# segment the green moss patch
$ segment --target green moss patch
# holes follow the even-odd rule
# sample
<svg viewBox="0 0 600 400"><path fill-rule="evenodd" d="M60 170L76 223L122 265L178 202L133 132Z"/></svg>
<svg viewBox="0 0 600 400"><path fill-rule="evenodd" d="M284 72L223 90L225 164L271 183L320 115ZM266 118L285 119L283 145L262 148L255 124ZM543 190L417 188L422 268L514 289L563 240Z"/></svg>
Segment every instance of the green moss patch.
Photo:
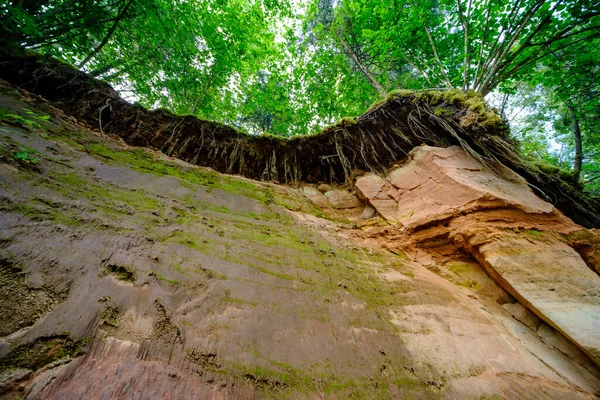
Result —
<svg viewBox="0 0 600 400"><path fill-rule="evenodd" d="M92 143L87 146L91 153L102 158L109 159L142 172L150 173L160 176L171 176L176 177L183 181L202 186L221 189L229 193L241 195L263 202L267 202L268 197L263 188L246 180L223 175L213 171L202 170L194 167L187 167L171 164L165 161L155 158L152 153L142 149L136 148L123 150L110 148L104 144L100 143Z"/></svg>
<svg viewBox="0 0 600 400"><path fill-rule="evenodd" d="M251 365L234 363L230 367L235 375L240 375L248 382L258 389L271 393L278 392L278 398L295 398L299 395L310 397L311 393L319 392L337 398L352 398L365 399L369 398L390 399L394 397L392 393L400 393L407 398L429 398L439 396L439 391L430 387L427 382L422 381L406 371L402 366L389 364L385 366L385 374L368 377L354 377L335 374L330 369L329 365L316 364L305 371L295 368L290 365L263 357L259 354L256 354L262 365L255 364Z"/></svg>
<svg viewBox="0 0 600 400"><path fill-rule="evenodd" d="M156 276L158 279L167 283L174 286L178 286L180 283L179 281L171 279L169 279L160 274L157 273Z"/></svg>
<svg viewBox="0 0 600 400"><path fill-rule="evenodd" d="M508 132L502 120L497 112L486 105L482 96L473 91L469 91L465 92L458 89L452 89L448 90L430 90L416 91L402 90L390 92L384 101L379 104L375 105L375 108L390 101L402 99L403 100L408 99L411 101L426 104L433 108L433 113L438 116L452 119L456 118L463 128L482 128L496 134L500 133L507 136ZM466 110L457 117L456 108Z"/></svg>

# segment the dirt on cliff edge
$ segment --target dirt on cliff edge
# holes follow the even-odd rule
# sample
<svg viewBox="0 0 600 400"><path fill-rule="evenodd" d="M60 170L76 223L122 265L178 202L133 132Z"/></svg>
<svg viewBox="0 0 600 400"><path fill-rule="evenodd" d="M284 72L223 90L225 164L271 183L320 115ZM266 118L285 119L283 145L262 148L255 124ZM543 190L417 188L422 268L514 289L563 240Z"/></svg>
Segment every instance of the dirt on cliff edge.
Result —
<svg viewBox="0 0 600 400"><path fill-rule="evenodd" d="M444 229L444 220L420 237L388 223L346 187L293 188L226 175L192 165L151 150L129 147L118 138L93 132L45 101L4 83L0 103L5 115L0 130L0 254L3 285L0 348L0 396L7 398L425 398L532 398L591 399L600 392L600 372L588 356L553 327L536 317L491 279L473 256L456 250L437 229Z"/></svg>

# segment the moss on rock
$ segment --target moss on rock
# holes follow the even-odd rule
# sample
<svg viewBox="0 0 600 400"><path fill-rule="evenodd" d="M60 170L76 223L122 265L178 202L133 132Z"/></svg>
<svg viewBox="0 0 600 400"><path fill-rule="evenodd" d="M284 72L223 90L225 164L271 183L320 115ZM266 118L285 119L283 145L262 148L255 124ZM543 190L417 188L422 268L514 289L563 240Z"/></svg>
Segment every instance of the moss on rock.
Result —
<svg viewBox="0 0 600 400"><path fill-rule="evenodd" d="M5 356L0 359L0 370L4 370L10 368L24 368L36 370L48 364L62 359L76 357L84 354L85 348L89 341L84 338L74 338L65 334L38 338L31 342L21 344L15 347Z"/></svg>

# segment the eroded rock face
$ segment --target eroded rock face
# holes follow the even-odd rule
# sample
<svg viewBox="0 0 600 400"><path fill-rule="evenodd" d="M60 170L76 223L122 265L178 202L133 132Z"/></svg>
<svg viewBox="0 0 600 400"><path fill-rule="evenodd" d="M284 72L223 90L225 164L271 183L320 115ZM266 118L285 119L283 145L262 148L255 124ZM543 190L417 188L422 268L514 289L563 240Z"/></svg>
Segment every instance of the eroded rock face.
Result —
<svg viewBox="0 0 600 400"><path fill-rule="evenodd" d="M9 152L21 145L36 150L40 161L36 167L0 161L0 248L2 292L0 352L0 395L9 398L179 398L183 399L326 398L470 398L591 399L600 392L600 371L580 348L554 309L544 311L558 321L537 318L519 304L508 287L480 265L487 259L522 291L531 303L551 298L524 277L521 258L513 269L493 258L505 243L530 244L522 253L535 250L538 240L558 251L550 240L577 244L594 260L593 240L581 233L570 239L579 228L535 198L515 176L506 184L471 164L464 170L456 159L464 159L458 150L421 149L422 174L436 171L442 182L456 180L441 191L428 178L421 188L413 175L400 179L401 167L392 172L395 182L370 174L359 177L354 188L319 185L296 189L217 174L150 152L130 148L65 121L58 113L0 95L0 107L20 110L23 106L51 116L42 135L3 125L0 142ZM579 268L580 276L561 280L563 286L574 285L576 294L588 276ZM410 216L401 217L414 203L420 187L422 196L444 195L424 201ZM478 173L477 183L468 183L469 171ZM451 198L451 189L460 186L461 197ZM563 273L557 266L552 271L561 279ZM498 186L486 192L486 181ZM503 243L503 233L515 239ZM550 280L539 276L542 287Z"/></svg>
<svg viewBox="0 0 600 400"><path fill-rule="evenodd" d="M472 248L475 256L497 282L545 321L559 330L585 351L596 363L600 365L600 278L584 262L580 256L573 248L561 241L547 234L538 234L534 237L509 233L500 236Z"/></svg>
<svg viewBox="0 0 600 400"><path fill-rule="evenodd" d="M534 195L523 179L508 169L502 169L502 177L498 176L471 158L460 147L438 148L422 146L411 153L411 161L403 166L390 172L385 181L380 177L372 175L359 178L356 183L356 187L387 220L393 223L397 222L408 228L413 228L450 217L455 214L468 213L476 210L502 208L515 208L530 213L549 213L553 211L553 206Z"/></svg>
<svg viewBox="0 0 600 400"><path fill-rule="evenodd" d="M582 257L589 266L599 274L600 274L600 235L597 229L581 229L571 232L569 235L569 241Z"/></svg>
<svg viewBox="0 0 600 400"><path fill-rule="evenodd" d="M437 244L430 239L437 237L444 244L446 238L459 249L470 253L499 285L542 319L563 333L600 365L600 278L593 269L597 264L598 239L595 233L579 228L548 203L535 196L524 180L509 170L501 169L501 174L494 173L471 158L459 146L443 149L424 146L413 151L410 162L390 172L385 179L375 175L363 176L355 183L362 196L390 223L413 233L413 240ZM582 256L588 260L588 266Z"/></svg>

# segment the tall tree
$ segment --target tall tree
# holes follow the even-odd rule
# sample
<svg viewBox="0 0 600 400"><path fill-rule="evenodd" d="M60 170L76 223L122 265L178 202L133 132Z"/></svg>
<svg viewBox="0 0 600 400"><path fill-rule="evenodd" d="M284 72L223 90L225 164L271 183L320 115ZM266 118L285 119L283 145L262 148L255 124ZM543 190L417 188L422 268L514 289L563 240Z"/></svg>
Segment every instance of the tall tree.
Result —
<svg viewBox="0 0 600 400"><path fill-rule="evenodd" d="M600 83L597 78L600 73L600 40L596 39L581 43L569 49L553 52L553 57L547 61L537 77L538 82L551 90L564 121L566 127L570 126L574 145L574 152L573 173L578 179L583 170L584 162L587 158L586 164L594 162L593 158L586 157L583 143L594 153L600 144ZM560 73L552 72L550 71L560 71Z"/></svg>
<svg viewBox="0 0 600 400"><path fill-rule="evenodd" d="M485 96L499 86L534 68L554 51L559 51L582 42L597 38L600 34L600 2L596 0L568 1L530 0L517 0L509 2L494 0L475 1L469 0L387 0L372 2L350 0L342 2L335 10L336 24L351 24L358 27L362 47L369 49L370 56L383 62L392 57L399 63L409 63L423 80L423 86L458 87L465 90L472 89Z"/></svg>

